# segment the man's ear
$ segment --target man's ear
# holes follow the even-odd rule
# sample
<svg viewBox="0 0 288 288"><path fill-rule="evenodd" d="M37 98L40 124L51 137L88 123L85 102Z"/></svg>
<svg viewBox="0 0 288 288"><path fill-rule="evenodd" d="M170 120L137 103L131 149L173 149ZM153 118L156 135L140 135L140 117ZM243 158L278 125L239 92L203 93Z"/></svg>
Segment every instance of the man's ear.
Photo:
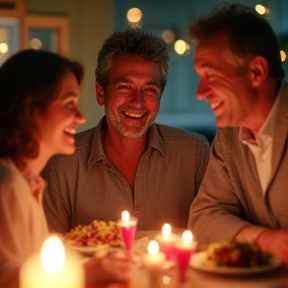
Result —
<svg viewBox="0 0 288 288"><path fill-rule="evenodd" d="M95 86L97 101L100 106L104 106L105 104L104 90L102 85L100 85L97 81L95 85Z"/></svg>
<svg viewBox="0 0 288 288"><path fill-rule="evenodd" d="M261 56L257 56L250 60L249 67L250 78L252 86L253 87L258 87L267 79L269 72L269 68L267 60L263 57Z"/></svg>

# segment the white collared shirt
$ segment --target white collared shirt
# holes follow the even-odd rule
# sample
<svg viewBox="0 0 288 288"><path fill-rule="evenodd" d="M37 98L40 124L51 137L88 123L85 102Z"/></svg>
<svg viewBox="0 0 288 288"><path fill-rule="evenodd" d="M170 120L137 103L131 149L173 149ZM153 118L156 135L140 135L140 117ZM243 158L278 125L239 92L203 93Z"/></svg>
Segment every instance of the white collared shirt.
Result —
<svg viewBox="0 0 288 288"><path fill-rule="evenodd" d="M239 133L239 137L242 143L248 146L254 157L262 190L264 197L267 190L269 184L271 180L272 166L272 158L273 138L274 130L276 122L278 108L279 106L279 100L280 98L278 94L270 112L267 118L263 124L259 131L254 138L253 134L250 129L244 127L240 127Z"/></svg>

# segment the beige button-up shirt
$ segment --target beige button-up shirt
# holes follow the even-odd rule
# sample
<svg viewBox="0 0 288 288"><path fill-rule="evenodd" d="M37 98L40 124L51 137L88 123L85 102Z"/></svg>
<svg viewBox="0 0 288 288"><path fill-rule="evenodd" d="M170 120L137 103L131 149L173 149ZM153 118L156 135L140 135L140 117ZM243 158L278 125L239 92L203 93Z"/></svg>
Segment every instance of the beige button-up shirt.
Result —
<svg viewBox="0 0 288 288"><path fill-rule="evenodd" d="M43 174L47 182L47 188L44 193L43 203L47 218L51 228L61 233L65 233L79 224L88 224L93 220L116 221L120 218L123 210L127 210L134 216L138 218L138 230L161 229L164 223L169 223L172 227L186 228L188 223L189 208L198 190L205 172L209 156L209 145L206 139L195 133L179 129L153 123L149 130L148 148L140 160L135 178L134 197L128 183L107 158L104 151L101 140L101 134L102 126L106 124L104 117L97 127L77 135L76 144L76 151L73 155L65 156L57 156L51 159Z"/></svg>

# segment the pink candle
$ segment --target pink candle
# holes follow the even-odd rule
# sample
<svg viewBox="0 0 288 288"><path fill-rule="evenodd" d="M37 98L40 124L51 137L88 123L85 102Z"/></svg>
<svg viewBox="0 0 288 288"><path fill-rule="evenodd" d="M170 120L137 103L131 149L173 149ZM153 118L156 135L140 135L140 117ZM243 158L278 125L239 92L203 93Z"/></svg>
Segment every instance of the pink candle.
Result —
<svg viewBox="0 0 288 288"><path fill-rule="evenodd" d="M122 239L127 250L131 250L132 247L134 242L137 224L138 220L134 217L130 217L130 215L128 211L123 211L122 214L122 220L118 220L117 225L122 237Z"/></svg>
<svg viewBox="0 0 288 288"><path fill-rule="evenodd" d="M190 259L192 255L195 251L197 247L197 242L193 241L193 237L192 233L188 230L187 230L183 233L182 238L182 240L177 241L175 245L175 252L176 260L178 268L179 278L181 280L185 280L186 278L186 272L188 269L190 261Z"/></svg>
<svg viewBox="0 0 288 288"><path fill-rule="evenodd" d="M159 244L160 250L162 252L166 255L166 260L168 261L173 259L175 246L175 242L176 240L174 236L172 235L171 234L171 226L168 224L164 224L162 228L162 235L156 237L156 241L157 240Z"/></svg>

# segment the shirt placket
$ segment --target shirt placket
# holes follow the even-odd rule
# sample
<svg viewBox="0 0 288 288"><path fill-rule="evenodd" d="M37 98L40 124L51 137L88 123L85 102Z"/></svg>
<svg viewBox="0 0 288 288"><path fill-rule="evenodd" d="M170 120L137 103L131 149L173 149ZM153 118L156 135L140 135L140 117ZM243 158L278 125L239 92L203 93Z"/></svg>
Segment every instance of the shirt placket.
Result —
<svg viewBox="0 0 288 288"><path fill-rule="evenodd" d="M134 211L135 215L138 219L138 229L144 230L147 224L147 177L148 169L149 157L151 148L149 148L142 156L139 163L135 179L134 196Z"/></svg>
<svg viewBox="0 0 288 288"><path fill-rule="evenodd" d="M117 175L122 184L123 189L122 191L125 198L125 200L127 204L127 209L134 214L134 208L133 199L133 195L129 185L125 178L119 173L109 161L105 159L103 165L104 163L104 167L110 172L108 173L113 173Z"/></svg>

